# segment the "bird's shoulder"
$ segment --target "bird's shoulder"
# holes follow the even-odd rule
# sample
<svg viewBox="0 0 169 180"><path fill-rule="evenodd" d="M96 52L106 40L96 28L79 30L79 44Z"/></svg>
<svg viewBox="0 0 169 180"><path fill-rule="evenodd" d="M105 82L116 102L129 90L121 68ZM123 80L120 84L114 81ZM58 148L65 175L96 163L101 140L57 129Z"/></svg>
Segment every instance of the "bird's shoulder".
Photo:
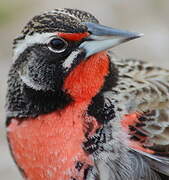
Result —
<svg viewBox="0 0 169 180"><path fill-rule="evenodd" d="M117 70L118 75L116 85L107 91L103 93L105 99L109 98L108 99L114 102L114 104L123 104L125 107L126 113L137 112L145 112L151 110L164 108L168 107L169 99L169 70L167 69L152 65L152 64L145 61L138 60L134 59L121 59L115 58L111 55L111 61L114 65ZM110 72L113 73L113 71Z"/></svg>

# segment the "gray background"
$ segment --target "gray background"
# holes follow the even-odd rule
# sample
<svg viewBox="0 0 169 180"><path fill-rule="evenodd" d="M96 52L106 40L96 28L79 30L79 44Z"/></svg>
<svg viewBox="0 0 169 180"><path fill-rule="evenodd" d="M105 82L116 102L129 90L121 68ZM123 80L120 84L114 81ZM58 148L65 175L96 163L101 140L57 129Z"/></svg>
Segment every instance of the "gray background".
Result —
<svg viewBox="0 0 169 180"><path fill-rule="evenodd" d="M33 16L47 10L60 7L68 7L77 8L89 11L99 18L103 24L118 28L144 33L145 35L143 38L132 41L115 48L114 49L115 54L120 57L132 57L145 60L164 67L169 67L169 1L167 0L45 0L31 0L27 1L19 0L0 0L0 117L1 121L0 126L0 179L5 180L22 180L10 156L5 136L5 127L4 122L5 118L4 107L4 103L6 88L7 73L12 62L11 58L12 54L12 41L17 35L28 20Z"/></svg>

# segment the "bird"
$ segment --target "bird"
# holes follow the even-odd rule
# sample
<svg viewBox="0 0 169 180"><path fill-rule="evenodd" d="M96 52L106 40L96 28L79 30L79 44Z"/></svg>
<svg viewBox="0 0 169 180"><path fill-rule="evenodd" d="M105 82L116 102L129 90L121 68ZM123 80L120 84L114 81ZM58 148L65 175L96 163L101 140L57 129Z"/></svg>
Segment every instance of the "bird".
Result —
<svg viewBox="0 0 169 180"><path fill-rule="evenodd" d="M110 49L121 44L141 37L143 34L109 27L101 24L92 14L82 10L65 8L48 11L34 17L29 21L20 34L13 42L13 62L9 71L6 101L6 118L7 138L12 156L24 178L28 180L165 180L169 179L169 70L161 67L155 66L148 62L134 59L124 59L116 57Z"/></svg>

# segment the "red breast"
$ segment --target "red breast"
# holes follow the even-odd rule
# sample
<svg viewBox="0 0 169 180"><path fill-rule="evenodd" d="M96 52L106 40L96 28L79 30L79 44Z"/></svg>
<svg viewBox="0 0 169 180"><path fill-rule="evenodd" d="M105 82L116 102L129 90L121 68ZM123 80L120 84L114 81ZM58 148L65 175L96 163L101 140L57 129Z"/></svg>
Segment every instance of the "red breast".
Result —
<svg viewBox="0 0 169 180"><path fill-rule="evenodd" d="M64 85L64 89L71 95L74 100L74 102L69 105L64 109L44 115L39 115L38 117L25 119L20 124L18 119L13 119L8 128L8 135L12 150L14 154L17 163L24 171L26 176L31 180L58 180L62 179L67 180L71 178L78 178L78 180L83 179L84 171L87 165L92 165L92 161L87 153L83 149L82 147L85 140L85 134L88 132L91 136L100 125L98 123L93 117L87 115L87 110L88 106L91 102L91 100L100 90L104 83L104 80L109 71L109 61L105 52L101 52L91 57L77 66L69 75L66 79ZM83 167L79 172L75 167L77 162L83 162Z"/></svg>

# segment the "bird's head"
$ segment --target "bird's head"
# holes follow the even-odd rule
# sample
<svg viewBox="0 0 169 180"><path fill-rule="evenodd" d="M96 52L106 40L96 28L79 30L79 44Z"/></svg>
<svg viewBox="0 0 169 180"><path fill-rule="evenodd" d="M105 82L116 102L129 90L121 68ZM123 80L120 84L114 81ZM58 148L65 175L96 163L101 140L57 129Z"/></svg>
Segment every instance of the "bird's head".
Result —
<svg viewBox="0 0 169 180"><path fill-rule="evenodd" d="M98 20L91 14L83 11L71 9L57 9L34 17L25 27L21 33L21 35L14 40L14 59L17 66L17 71L21 79L27 86L32 88L36 90L48 91L49 90L54 91L59 88L62 88L63 83L64 79L70 72L74 68L83 61L85 61L90 57L100 52L108 49L118 45L124 42L137 38L142 35L137 33L132 33L125 31L119 30L104 26L99 24Z"/></svg>

